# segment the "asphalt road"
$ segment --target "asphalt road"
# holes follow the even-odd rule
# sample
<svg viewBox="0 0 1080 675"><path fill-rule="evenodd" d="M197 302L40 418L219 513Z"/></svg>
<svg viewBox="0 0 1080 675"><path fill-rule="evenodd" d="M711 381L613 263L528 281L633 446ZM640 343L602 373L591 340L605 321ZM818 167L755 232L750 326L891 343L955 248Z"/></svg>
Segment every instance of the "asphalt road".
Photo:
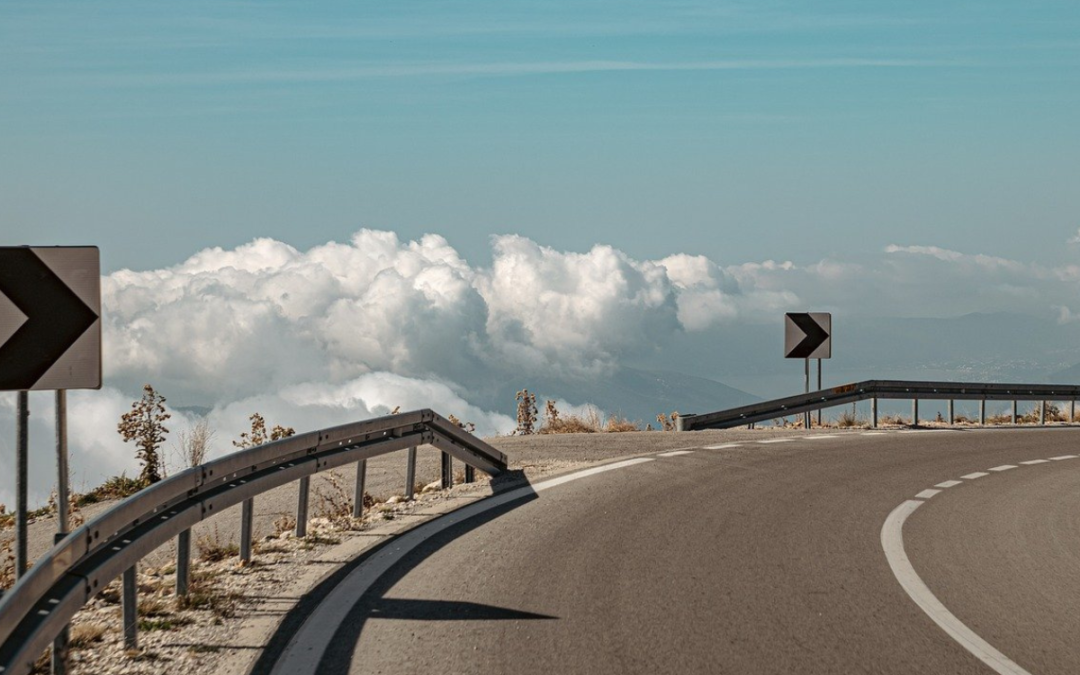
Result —
<svg viewBox="0 0 1080 675"><path fill-rule="evenodd" d="M278 639L302 641L305 634L322 633L330 646L317 660L319 673L705 673L994 673L992 669L935 623L901 586L883 551L882 526L897 506L922 494L903 528L903 545L919 578L956 619L1029 673L1080 673L1080 488L1080 458L1048 460L1080 450L1080 430L1060 428L839 435L766 444L740 438L739 446L663 456L545 489L436 533L403 557L362 596L349 598L344 583L326 597L347 610L344 622L292 627ZM679 435L690 448L712 436ZM371 561L357 561L357 575Z"/></svg>

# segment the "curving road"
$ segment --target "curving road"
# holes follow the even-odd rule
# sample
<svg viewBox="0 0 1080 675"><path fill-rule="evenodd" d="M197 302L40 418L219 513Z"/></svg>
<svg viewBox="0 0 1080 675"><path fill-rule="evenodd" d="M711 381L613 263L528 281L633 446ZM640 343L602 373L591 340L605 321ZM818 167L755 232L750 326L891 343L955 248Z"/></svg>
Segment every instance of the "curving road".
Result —
<svg viewBox="0 0 1080 675"><path fill-rule="evenodd" d="M898 543L925 590L957 622L1015 666L996 673L1080 673L1080 457L1080 429L1037 429L789 436L787 442L740 442L737 446L658 454L556 485L537 485L515 500L433 534L416 531L414 539L428 538L411 551L391 547L358 562L321 605L280 631L277 666L261 661L256 672L383 673L863 673L995 673L985 655L950 636L904 589L883 547L884 524L897 507L912 500Z"/></svg>

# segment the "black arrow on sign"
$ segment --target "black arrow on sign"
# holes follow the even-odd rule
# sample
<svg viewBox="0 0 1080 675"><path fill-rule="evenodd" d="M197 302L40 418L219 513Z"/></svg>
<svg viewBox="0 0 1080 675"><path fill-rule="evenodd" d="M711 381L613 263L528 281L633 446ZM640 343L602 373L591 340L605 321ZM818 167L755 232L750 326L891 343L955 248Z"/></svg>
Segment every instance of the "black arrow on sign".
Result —
<svg viewBox="0 0 1080 675"><path fill-rule="evenodd" d="M97 314L88 307L30 248L3 251L0 272L0 292L8 297L28 318L23 324L0 348L0 389L17 390L29 390L98 318Z"/></svg>
<svg viewBox="0 0 1080 675"><path fill-rule="evenodd" d="M787 315L805 335L804 339L789 352L788 358L807 358L831 336L807 313L791 313Z"/></svg>

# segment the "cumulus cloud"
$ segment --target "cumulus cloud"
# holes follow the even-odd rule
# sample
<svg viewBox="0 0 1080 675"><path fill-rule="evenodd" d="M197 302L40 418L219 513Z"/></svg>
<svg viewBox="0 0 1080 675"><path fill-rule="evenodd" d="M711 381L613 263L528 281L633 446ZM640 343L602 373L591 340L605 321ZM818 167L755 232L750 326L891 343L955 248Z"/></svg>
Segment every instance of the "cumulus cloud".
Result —
<svg viewBox="0 0 1080 675"><path fill-rule="evenodd" d="M118 271L102 278L106 390L71 393L72 462L90 483L112 473L137 471L132 449L121 442L114 425L148 381L177 405L206 408L224 453L257 410L270 422L307 430L385 414L392 409L429 407L474 423L484 435L512 431L512 402L493 403L483 395L511 383L527 385L529 377L592 378L640 356L661 353L674 337L715 341L719 332L746 322L775 322L784 311L816 310L887 316L947 316L979 311L1026 311L1070 322L1079 314L1080 265L1050 267L930 246L889 245L877 258L854 263L833 257L807 264L770 260L723 264L700 255L676 254L656 260L637 260L614 247L598 245L584 252L560 251L514 235L493 238L491 267L473 267L439 234L405 242L392 232L361 230L344 243L332 242L303 251L272 239L259 239L230 250L210 247L165 270ZM50 398L33 394L34 493L41 502L52 483ZM0 398L0 502L11 503L14 396ZM193 415L174 409L173 435L193 422ZM579 401L571 390L561 396Z"/></svg>

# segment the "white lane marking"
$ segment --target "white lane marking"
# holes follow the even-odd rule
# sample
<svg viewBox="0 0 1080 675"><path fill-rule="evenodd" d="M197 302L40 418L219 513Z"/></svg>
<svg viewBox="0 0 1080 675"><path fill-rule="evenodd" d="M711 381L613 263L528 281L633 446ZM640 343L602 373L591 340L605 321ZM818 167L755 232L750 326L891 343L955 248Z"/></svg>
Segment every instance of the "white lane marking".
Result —
<svg viewBox="0 0 1080 675"><path fill-rule="evenodd" d="M938 484L934 487L943 488L949 488L961 484L961 481L952 480L948 480Z"/></svg>
<svg viewBox="0 0 1080 675"><path fill-rule="evenodd" d="M941 628L962 646L1000 675L1031 675L968 628L941 603L918 576L904 550L902 531L903 525L908 516L924 502L913 500L908 500L899 505L887 518L881 532L881 542L891 569L902 587L916 604Z"/></svg>
<svg viewBox="0 0 1080 675"><path fill-rule="evenodd" d="M709 450L715 450L733 448L739 447L742 445L738 443L727 443L725 444L716 445L710 446L704 446L703 450L704 449Z"/></svg>
<svg viewBox="0 0 1080 675"><path fill-rule="evenodd" d="M1064 455L1060 456L1052 457L1050 459L1055 461L1059 461L1069 459L1077 458L1077 455Z"/></svg>
<svg viewBox="0 0 1080 675"><path fill-rule="evenodd" d="M1001 465L996 467L990 468L989 471L996 472L1000 472L1017 468L1019 468L1015 465Z"/></svg>
<svg viewBox="0 0 1080 675"><path fill-rule="evenodd" d="M792 442L797 439L791 438L779 438L777 439L761 440L756 442L760 444L772 444Z"/></svg>
<svg viewBox="0 0 1080 675"><path fill-rule="evenodd" d="M972 480L990 475L984 472L973 472L975 473L968 474L960 477L963 479L968 480Z"/></svg>
<svg viewBox="0 0 1080 675"><path fill-rule="evenodd" d="M930 489L926 489L916 495L916 498L925 499L929 499L941 492L941 490Z"/></svg>
<svg viewBox="0 0 1080 675"><path fill-rule="evenodd" d="M317 672L318 666L338 627L343 623L358 600L380 577L409 552L433 536L467 519L527 496L586 477L655 460L650 457L642 457L592 468L520 488L471 504L414 529L394 539L346 576L313 612L295 634L271 671L275 675Z"/></svg>
<svg viewBox="0 0 1080 675"><path fill-rule="evenodd" d="M1028 465L1035 465L1049 462L1049 460L1043 459L1037 459L1035 460L1023 461L1019 464Z"/></svg>
<svg viewBox="0 0 1080 675"><path fill-rule="evenodd" d="M816 440L831 439L838 438L838 435L827 434L825 435L811 435L806 437L806 440Z"/></svg>
<svg viewBox="0 0 1080 675"><path fill-rule="evenodd" d="M888 432L864 432L860 435L867 436L878 436L887 435Z"/></svg>
<svg viewBox="0 0 1080 675"><path fill-rule="evenodd" d="M673 457L683 455L692 454L694 451L684 450L677 450L679 451L674 451L663 453L658 454L659 457Z"/></svg>

